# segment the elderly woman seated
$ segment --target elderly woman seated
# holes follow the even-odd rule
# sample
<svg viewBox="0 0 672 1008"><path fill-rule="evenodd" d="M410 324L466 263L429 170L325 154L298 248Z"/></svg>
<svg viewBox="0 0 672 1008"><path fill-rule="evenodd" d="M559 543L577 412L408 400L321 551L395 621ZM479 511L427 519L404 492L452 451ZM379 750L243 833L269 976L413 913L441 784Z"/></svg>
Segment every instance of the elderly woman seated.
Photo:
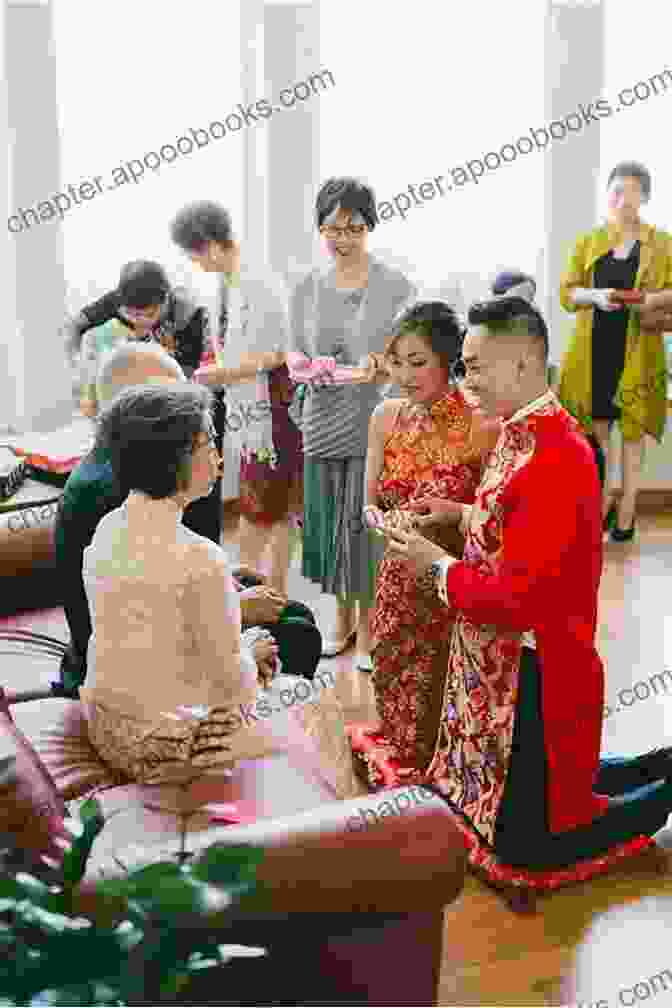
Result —
<svg viewBox="0 0 672 1008"><path fill-rule="evenodd" d="M255 627L241 635L240 601L223 550L182 525L182 513L189 503L210 493L222 462L214 447L210 391L190 383L129 387L107 406L100 418L97 441L110 460L114 476L126 502L103 517L84 555L83 577L90 608L93 631L88 648L87 677L80 691L90 728L91 741L105 761L133 779L146 783L168 780L188 767L205 771L294 746L315 765L317 744L322 751L321 769L342 796L358 792L335 690L324 688L317 697L298 691L299 678L273 675L277 648L267 632Z"/></svg>
<svg viewBox="0 0 672 1008"><path fill-rule="evenodd" d="M61 682L54 685L57 691L76 698L86 674L86 657L91 630L90 614L82 577L83 554L104 514L123 505L124 495L115 484L109 457L100 443L74 470L67 482L58 509L55 531L56 563L62 586L65 611L72 641L61 665ZM310 610L298 602L280 597L248 571L241 571L241 577L260 585L242 590L244 586L239 583L242 621L245 628L258 624L266 624L279 648L279 653L284 665L297 675L314 678L322 649L321 635ZM98 379L98 400L103 408L125 389L132 386L183 381L185 376L177 362L155 344L128 343L114 349L102 364ZM193 501L184 513L183 522L188 529L219 544L221 534L212 532L221 525L221 489L216 485L209 496Z"/></svg>

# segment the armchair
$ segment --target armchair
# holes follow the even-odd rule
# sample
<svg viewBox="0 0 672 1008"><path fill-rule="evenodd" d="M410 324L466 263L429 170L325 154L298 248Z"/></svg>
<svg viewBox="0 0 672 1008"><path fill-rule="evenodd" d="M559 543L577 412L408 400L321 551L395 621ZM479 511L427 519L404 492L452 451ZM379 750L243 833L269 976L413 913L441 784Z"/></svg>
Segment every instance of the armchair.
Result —
<svg viewBox="0 0 672 1008"><path fill-rule="evenodd" d="M369 816L373 824L354 830L352 818L374 808L381 796L366 796L346 802L335 801L328 786L280 754L270 758L242 763L231 778L202 778L193 785L195 803L211 800L235 802L242 814L241 826L212 828L204 815L196 815L187 835L188 849L195 851L212 844L251 844L264 847L267 853L257 873L273 894L273 913L260 916L241 916L234 925L239 942L264 946L270 953L258 976L259 985L236 1004L436 1004L443 930L443 908L457 898L464 884L466 857L463 841L446 805L439 798L412 804L395 816ZM145 788L132 783L117 783L101 764L94 788L108 822L94 845L79 899L79 912L96 919L96 879L112 872L163 858L175 850L176 829L174 816L145 807L149 791L152 805L175 800L170 788ZM8 707L0 718L0 744L23 749L24 757L17 769L29 792L39 767L39 782L61 797L90 791L95 776L66 773L68 737L74 752L85 743L80 705L76 701L41 700ZM53 767L55 779L43 776ZM394 801L396 791L385 796Z"/></svg>

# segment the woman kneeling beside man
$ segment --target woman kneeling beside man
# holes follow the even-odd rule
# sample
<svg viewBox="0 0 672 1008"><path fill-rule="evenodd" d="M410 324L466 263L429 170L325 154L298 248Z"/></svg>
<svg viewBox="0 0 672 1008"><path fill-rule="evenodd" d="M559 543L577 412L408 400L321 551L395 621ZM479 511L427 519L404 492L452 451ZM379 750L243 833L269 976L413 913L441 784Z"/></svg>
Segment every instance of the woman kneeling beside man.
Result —
<svg viewBox="0 0 672 1008"><path fill-rule="evenodd" d="M210 494L221 467L211 416L212 395L207 389L188 383L128 387L100 415L96 442L107 451L124 503L104 516L84 554L83 577L94 629L89 645L86 681L80 692L89 724L91 740L104 761L144 784L165 781L190 773L230 768L236 761L288 750L299 753L326 776L342 797L358 793L341 711L333 690L323 690L318 700L285 711L277 698L279 691L297 687L298 677L277 674L277 647L267 631L255 626L241 634L240 600L223 549L182 525L182 512L191 502ZM255 705L261 696L267 698L274 714L260 726L257 719L241 719L236 711Z"/></svg>

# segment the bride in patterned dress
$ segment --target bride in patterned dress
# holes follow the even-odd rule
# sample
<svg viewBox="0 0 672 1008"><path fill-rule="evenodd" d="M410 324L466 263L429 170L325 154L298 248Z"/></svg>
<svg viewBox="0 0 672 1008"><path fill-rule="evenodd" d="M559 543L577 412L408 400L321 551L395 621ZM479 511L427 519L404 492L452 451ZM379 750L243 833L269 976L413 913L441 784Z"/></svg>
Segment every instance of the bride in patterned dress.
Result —
<svg viewBox="0 0 672 1008"><path fill-rule="evenodd" d="M315 695L313 685L296 676L275 674L277 649L260 628L241 636L240 602L223 549L185 527L181 520L185 506L212 491L220 466L210 414L211 392L193 383L127 388L107 407L99 421L98 442L105 445L125 503L102 518L84 555L83 574L92 620L86 679L81 691L92 743L106 763L126 777L147 784L184 778L184 774L231 769L237 761L284 751L323 778L341 798L362 792L353 772L351 753L335 691L325 688Z"/></svg>
<svg viewBox="0 0 672 1008"><path fill-rule="evenodd" d="M385 355L391 379L406 393L406 398L385 400L374 412L370 427L366 474L367 505L364 516L368 526L427 527L426 534L446 548L459 549L453 529L434 525L424 501L435 498L472 503L484 462L497 437L496 425L486 423L459 389L453 373L460 354L463 331L452 308L440 301L418 302L400 316ZM442 697L454 616L429 592L403 562L387 553L379 569L374 620L373 680L379 724L375 726L350 725L348 729L358 765L371 789L400 785L417 777L431 761L438 732Z"/></svg>

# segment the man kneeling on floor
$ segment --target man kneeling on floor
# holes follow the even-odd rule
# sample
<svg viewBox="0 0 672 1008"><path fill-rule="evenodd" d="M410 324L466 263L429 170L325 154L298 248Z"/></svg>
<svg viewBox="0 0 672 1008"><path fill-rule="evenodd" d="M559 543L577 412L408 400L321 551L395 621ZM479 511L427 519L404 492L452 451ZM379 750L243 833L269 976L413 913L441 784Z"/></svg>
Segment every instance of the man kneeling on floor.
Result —
<svg viewBox="0 0 672 1008"><path fill-rule="evenodd" d="M67 481L58 509L55 532L56 565L63 585L65 613L72 639L61 665L61 681L51 685L58 694L76 698L86 675L86 654L92 631L90 615L82 577L83 554L103 516L122 505L123 499L115 485L110 462L95 448L75 469ZM279 657L284 670L300 676L313 677L322 652L321 636L309 609L297 602L289 602L265 586L261 577L247 570L240 571L243 582L255 582L251 588L240 582L242 619L244 627L261 625L270 631L279 648ZM98 400L101 406L115 398L118 393L128 386L186 380L178 363L165 351L156 345L124 344L113 351L102 365L98 382ZM194 532L203 534L189 508L184 513L184 524Z"/></svg>

